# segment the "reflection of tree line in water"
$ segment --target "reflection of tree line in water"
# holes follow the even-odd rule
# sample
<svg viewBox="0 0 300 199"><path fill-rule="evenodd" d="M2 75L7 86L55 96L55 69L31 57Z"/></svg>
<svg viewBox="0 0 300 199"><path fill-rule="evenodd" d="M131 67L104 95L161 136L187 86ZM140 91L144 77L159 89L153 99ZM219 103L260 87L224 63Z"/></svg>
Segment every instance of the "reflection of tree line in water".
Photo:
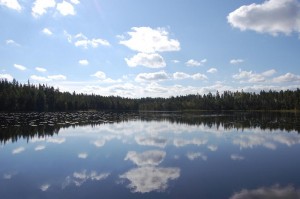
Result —
<svg viewBox="0 0 300 199"><path fill-rule="evenodd" d="M233 129L242 130L246 128L259 128L263 130L276 130L295 131L300 132L300 113L284 112L199 112L191 113L169 112L125 112L121 113L113 112L49 112L35 113L0 113L0 142L5 143L10 140L14 142L21 138L29 140L35 137L53 136L54 134L58 134L60 129L63 128L91 125L93 128L106 123L116 123L136 120L147 121L165 121L178 124L198 125L202 125L209 128L216 127L218 130L220 126L226 130Z"/></svg>

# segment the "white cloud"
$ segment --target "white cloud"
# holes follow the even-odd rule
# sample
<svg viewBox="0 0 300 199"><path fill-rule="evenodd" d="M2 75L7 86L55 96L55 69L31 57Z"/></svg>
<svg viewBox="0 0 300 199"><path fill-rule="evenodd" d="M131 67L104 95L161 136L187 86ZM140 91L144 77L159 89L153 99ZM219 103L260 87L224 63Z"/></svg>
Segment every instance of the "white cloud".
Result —
<svg viewBox="0 0 300 199"><path fill-rule="evenodd" d="M169 79L169 75L164 71L158 71L160 72L148 73L141 73L136 76L135 81L139 82L156 81L160 81L167 80Z"/></svg>
<svg viewBox="0 0 300 199"><path fill-rule="evenodd" d="M20 46L20 44L19 44L13 40L11 39L9 39L5 41L7 45L16 46Z"/></svg>
<svg viewBox="0 0 300 199"><path fill-rule="evenodd" d="M186 66L196 67L194 66L200 66L207 62L207 59L204 59L200 61L197 61L193 59L188 60L186 63L185 62Z"/></svg>
<svg viewBox="0 0 300 199"><path fill-rule="evenodd" d="M155 150L149 150L151 151L146 151L142 153L138 153L134 151L129 151L126 156L125 159L126 160L130 160L138 166L156 166L160 164L164 159L166 155L166 153L165 151Z"/></svg>
<svg viewBox="0 0 300 199"><path fill-rule="evenodd" d="M49 36L53 34L48 28L44 28L42 31L44 34L49 35Z"/></svg>
<svg viewBox="0 0 300 199"><path fill-rule="evenodd" d="M89 39L84 35L81 33L78 34L74 36L71 35L65 31L64 33L70 43L72 42L73 38L77 41L74 42L74 45L77 47L82 47L86 49L88 49L88 47L96 48L100 46L100 45L105 46L110 46L110 43L106 40L98 38Z"/></svg>
<svg viewBox="0 0 300 199"><path fill-rule="evenodd" d="M35 151L40 151L45 149L47 147L43 145L37 145L39 146L35 147Z"/></svg>
<svg viewBox="0 0 300 199"><path fill-rule="evenodd" d="M41 81L42 82L47 81L51 81L49 78L41 76L33 75L32 76L31 74L30 79L37 81Z"/></svg>
<svg viewBox="0 0 300 199"><path fill-rule="evenodd" d="M25 152L25 148L23 147L19 147L15 149L12 151L12 154L18 154L23 152L24 150Z"/></svg>
<svg viewBox="0 0 300 199"><path fill-rule="evenodd" d="M70 0L70 2L76 5L80 3L80 1L78 0Z"/></svg>
<svg viewBox="0 0 300 199"><path fill-rule="evenodd" d="M180 63L180 61L178 60L173 60L171 61L175 64Z"/></svg>
<svg viewBox="0 0 300 199"><path fill-rule="evenodd" d="M26 70L26 67L22 65L18 64L14 64L14 67L18 69L23 71Z"/></svg>
<svg viewBox="0 0 300 199"><path fill-rule="evenodd" d="M207 70L207 73L213 73L211 74L216 73L219 71L215 68L209 68L211 69Z"/></svg>
<svg viewBox="0 0 300 199"><path fill-rule="evenodd" d="M68 176L62 186L63 189L72 184L74 184L78 187L82 186L82 185L88 181L100 181L106 179L108 176L109 178L110 173L98 173L95 171L87 172L87 170L84 170L80 172L74 172L72 176Z"/></svg>
<svg viewBox="0 0 300 199"><path fill-rule="evenodd" d="M35 67L35 70L39 72L47 72L47 69L40 67Z"/></svg>
<svg viewBox="0 0 300 199"><path fill-rule="evenodd" d="M245 61L242 59L232 59L231 61L230 59L230 64L234 64L235 65L243 63Z"/></svg>
<svg viewBox="0 0 300 199"><path fill-rule="evenodd" d="M66 76L62 75L52 75L47 77L51 80L65 80L68 78Z"/></svg>
<svg viewBox="0 0 300 199"><path fill-rule="evenodd" d="M0 79L6 79L8 81L13 81L13 76L12 76L9 74L0 74Z"/></svg>
<svg viewBox="0 0 300 199"><path fill-rule="evenodd" d="M233 160L243 160L246 158L242 156L237 154L231 154L230 158Z"/></svg>
<svg viewBox="0 0 300 199"><path fill-rule="evenodd" d="M299 198L300 194L300 189L297 189L291 185L284 187L282 187L278 185L275 185L271 187L263 187L256 189L251 190L245 189L244 189L239 192L233 194L230 198L231 199L245 199L254 198L258 199L269 198L275 199L288 198L294 199Z"/></svg>
<svg viewBox="0 0 300 199"><path fill-rule="evenodd" d="M144 146L153 146L163 148L167 145L167 140L166 138L156 137L149 137L141 136L137 136L136 135L135 140L137 143L138 144Z"/></svg>
<svg viewBox="0 0 300 199"><path fill-rule="evenodd" d="M210 145L206 147L211 151L217 151L218 150L218 146L213 145Z"/></svg>
<svg viewBox="0 0 300 199"><path fill-rule="evenodd" d="M298 75L297 75L290 73L286 73L285 75L279 76L273 79L273 82L277 83L288 82L300 82L300 76Z"/></svg>
<svg viewBox="0 0 300 199"><path fill-rule="evenodd" d="M207 144L208 140L206 139L195 138L191 140L181 139L174 139L173 142L174 146L179 147L183 147L189 145L196 145L198 146Z"/></svg>
<svg viewBox="0 0 300 199"><path fill-rule="evenodd" d="M56 4L55 0L37 0L34 2L34 6L32 8L32 14L34 17L38 17L43 15L47 13L47 9L52 8L54 8Z"/></svg>
<svg viewBox="0 0 300 199"><path fill-rule="evenodd" d="M19 0L0 0L0 5L6 6L8 8L13 9L19 11L21 11L22 8L18 1Z"/></svg>
<svg viewBox="0 0 300 199"><path fill-rule="evenodd" d="M88 156L88 154L86 153L79 153L78 156L78 158L82 159L86 159Z"/></svg>
<svg viewBox="0 0 300 199"><path fill-rule="evenodd" d="M139 66L143 66L151 68L161 68L166 66L166 64L163 57L160 55L156 53L139 53L137 54L131 58L130 59L126 58L125 59L126 62L128 66L133 67Z"/></svg>
<svg viewBox="0 0 300 199"><path fill-rule="evenodd" d="M183 72L175 72L173 75L173 77L175 80L184 79L190 78L190 75Z"/></svg>
<svg viewBox="0 0 300 199"><path fill-rule="evenodd" d="M80 60L77 62L81 65L85 66L89 65L89 64L88 60Z"/></svg>
<svg viewBox="0 0 300 199"><path fill-rule="evenodd" d="M191 76L191 78L195 80L207 80L208 79L206 75L199 73L197 73Z"/></svg>
<svg viewBox="0 0 300 199"><path fill-rule="evenodd" d="M180 177L180 169L178 168L172 168L150 167L142 167L140 168L136 168L129 171L121 175L120 174L120 178L127 179L131 182L130 183L127 188L130 188L132 192L135 192L146 193L154 191L163 191L168 187L168 183L170 180L174 180Z"/></svg>
<svg viewBox="0 0 300 199"><path fill-rule="evenodd" d="M65 16L70 15L75 15L76 13L74 8L72 4L66 1L62 1L62 2L57 4L57 7L56 7L58 11L59 11L61 15Z"/></svg>
<svg viewBox="0 0 300 199"><path fill-rule="evenodd" d="M44 184L40 186L40 190L44 192L48 190L51 186L50 184Z"/></svg>
<svg viewBox="0 0 300 199"><path fill-rule="evenodd" d="M61 144L65 142L66 140L66 138L55 138L51 137L46 140L46 141L50 143L59 144Z"/></svg>
<svg viewBox="0 0 300 199"><path fill-rule="evenodd" d="M248 30L252 30L261 33L267 33L273 35L278 35L279 33L283 33L287 35L293 32L300 33L300 3L296 0L268 0L259 5L255 3L248 5L244 5L232 12L227 16L228 21L232 27L237 28L243 31Z"/></svg>
<svg viewBox="0 0 300 199"><path fill-rule="evenodd" d="M195 152L190 152L188 153L187 154L187 158L192 161L196 159L200 158L205 161L207 160L207 156L202 153L198 152L194 153Z"/></svg>
<svg viewBox="0 0 300 199"><path fill-rule="evenodd" d="M251 71L243 71L240 69L238 74L234 74L232 77L237 80L241 80L241 82L247 82L251 83L264 82L267 80L266 77L269 77L276 73L277 72L273 69L269 70L259 74L260 73L255 73Z"/></svg>
<svg viewBox="0 0 300 199"><path fill-rule="evenodd" d="M98 77L97 78L102 80L106 79L106 74L105 73L101 71L98 71L94 74L90 76Z"/></svg>
<svg viewBox="0 0 300 199"><path fill-rule="evenodd" d="M133 50L138 52L149 53L163 52L170 51L179 51L180 49L180 44L178 40L172 39L169 38L169 33L163 28L151 29L153 28L147 27L133 27L131 32L127 32L131 39L120 41L120 44L122 44Z"/></svg>

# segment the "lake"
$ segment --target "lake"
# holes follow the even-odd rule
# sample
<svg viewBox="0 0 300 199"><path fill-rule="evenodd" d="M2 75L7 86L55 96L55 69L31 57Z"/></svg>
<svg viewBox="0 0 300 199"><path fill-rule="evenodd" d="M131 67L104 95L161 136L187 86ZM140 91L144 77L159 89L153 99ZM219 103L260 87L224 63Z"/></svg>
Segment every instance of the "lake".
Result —
<svg viewBox="0 0 300 199"><path fill-rule="evenodd" d="M225 112L219 113L207 112L181 113L177 112L145 113L74 112L72 113L0 113L0 198L6 199L75 198L153 198L157 199L161 198L230 199L267 198L300 198L300 113Z"/></svg>

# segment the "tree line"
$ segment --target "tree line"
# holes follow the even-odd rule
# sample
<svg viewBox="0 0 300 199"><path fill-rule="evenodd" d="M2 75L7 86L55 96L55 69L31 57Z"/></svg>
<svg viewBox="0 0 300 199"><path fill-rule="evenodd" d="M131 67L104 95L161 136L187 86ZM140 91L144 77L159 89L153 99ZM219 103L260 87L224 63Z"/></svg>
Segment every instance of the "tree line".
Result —
<svg viewBox="0 0 300 199"><path fill-rule="evenodd" d="M0 111L67 111L90 110L108 110L123 111L127 110L140 111L172 111L195 110L214 110L218 111L223 110L300 110L300 89L275 91L271 90L267 91L260 91L260 93L239 91L225 91L222 93L217 92L214 94L210 93L201 95L197 94L164 98L149 98L151 97L136 99L127 98L116 96L102 96L93 94L89 94L62 92L53 87L42 84L34 85L29 82L26 84L22 84L14 80L12 82L2 79L0 82Z"/></svg>

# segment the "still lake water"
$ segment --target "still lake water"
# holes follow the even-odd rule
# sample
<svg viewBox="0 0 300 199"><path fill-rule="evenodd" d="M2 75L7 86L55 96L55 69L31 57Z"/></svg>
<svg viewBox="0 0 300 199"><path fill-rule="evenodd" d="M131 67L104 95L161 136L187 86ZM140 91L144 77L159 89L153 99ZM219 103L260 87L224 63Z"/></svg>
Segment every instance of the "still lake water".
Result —
<svg viewBox="0 0 300 199"><path fill-rule="evenodd" d="M169 113L91 113L81 112L77 113L29 113L9 114L1 113L0 138L0 198L6 199L77 198L113 198L164 198L181 199L186 198L207 199L286 198L299 199L300 193L300 115L295 113L197 113L191 114Z"/></svg>

